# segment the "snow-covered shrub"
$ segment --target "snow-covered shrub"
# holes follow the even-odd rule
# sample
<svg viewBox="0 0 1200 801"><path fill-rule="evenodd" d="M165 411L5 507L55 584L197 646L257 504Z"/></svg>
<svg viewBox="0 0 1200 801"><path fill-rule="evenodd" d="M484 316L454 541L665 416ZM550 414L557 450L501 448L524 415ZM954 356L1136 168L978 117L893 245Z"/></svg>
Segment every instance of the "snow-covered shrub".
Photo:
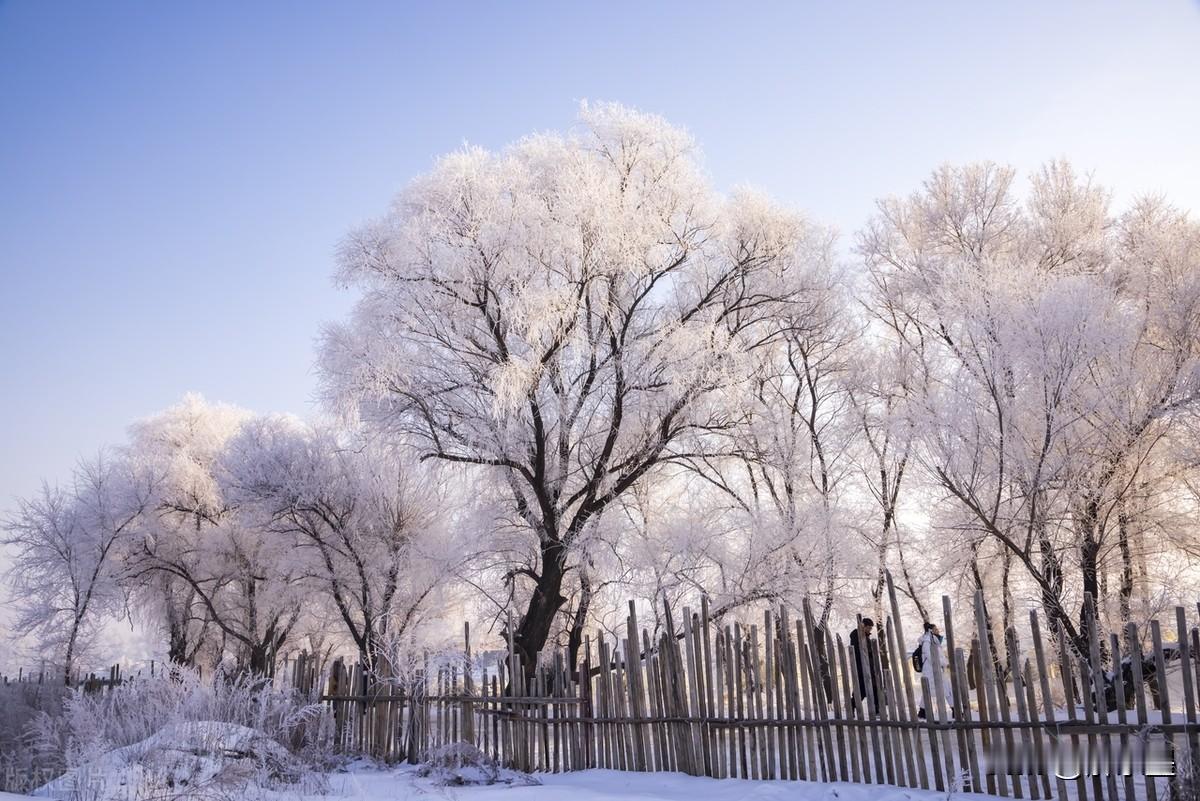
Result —
<svg viewBox="0 0 1200 801"><path fill-rule="evenodd" d="M40 684L20 682L0 686L0 791L20 793L34 788L61 772L65 766L60 753L53 749L40 746L33 724L40 719L61 717L65 700L69 697L69 690L60 684Z"/></svg>
<svg viewBox="0 0 1200 801"><path fill-rule="evenodd" d="M178 799L222 801L252 797L278 789L304 794L320 793L329 790L325 775L312 772L300 759L275 740L261 732L233 723L213 721L187 721L169 724L143 741L113 750L71 768L68 772L41 789L38 794L74 801L111 801L133 799Z"/></svg>
<svg viewBox="0 0 1200 801"><path fill-rule="evenodd" d="M139 679L102 694L75 693L66 700L61 716L42 715L33 727L34 740L50 758L56 750L66 774L44 789L51 795L68 799L105 798L118 791L122 798L221 797L245 795L256 789L301 785L307 793L323 789L317 774L335 767L332 718L327 709L290 692L278 692L264 682L241 678L225 681L202 681L197 673L182 669L169 675Z"/></svg>
<svg viewBox="0 0 1200 801"><path fill-rule="evenodd" d="M1178 744L1175 753L1175 780L1170 783L1171 801L1200 801L1200 764L1197 764L1196 751L1191 747L1191 743L1185 742Z"/></svg>
<svg viewBox="0 0 1200 801"><path fill-rule="evenodd" d="M541 783L529 774L502 767L472 744L459 742L446 745L438 749L416 771L417 776L433 779L436 785L445 786L489 785L497 784L518 785L536 785Z"/></svg>

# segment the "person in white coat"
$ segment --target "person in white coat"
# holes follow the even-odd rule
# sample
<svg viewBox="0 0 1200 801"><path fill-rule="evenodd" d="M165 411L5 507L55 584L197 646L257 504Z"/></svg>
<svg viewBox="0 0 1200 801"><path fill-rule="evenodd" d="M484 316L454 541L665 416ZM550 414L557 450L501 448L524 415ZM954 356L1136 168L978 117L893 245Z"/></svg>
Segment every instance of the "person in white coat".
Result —
<svg viewBox="0 0 1200 801"><path fill-rule="evenodd" d="M951 677L948 670L949 660L943 638L937 625L926 621L919 643L921 662L921 676L929 682L931 697L936 698L937 686L937 675L940 667L942 687L948 715L952 709L952 698ZM926 717L926 710L922 707L919 713L920 718ZM937 710L935 701L935 715Z"/></svg>

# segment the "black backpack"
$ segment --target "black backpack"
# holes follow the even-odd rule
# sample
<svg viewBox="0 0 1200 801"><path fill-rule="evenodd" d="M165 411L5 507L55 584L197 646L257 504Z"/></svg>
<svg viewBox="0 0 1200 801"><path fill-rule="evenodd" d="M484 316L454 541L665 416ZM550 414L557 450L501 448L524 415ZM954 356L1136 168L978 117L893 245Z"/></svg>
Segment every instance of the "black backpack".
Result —
<svg viewBox="0 0 1200 801"><path fill-rule="evenodd" d="M923 645L918 645L911 655L911 663L914 670L919 673L923 671L924 658L923 657Z"/></svg>

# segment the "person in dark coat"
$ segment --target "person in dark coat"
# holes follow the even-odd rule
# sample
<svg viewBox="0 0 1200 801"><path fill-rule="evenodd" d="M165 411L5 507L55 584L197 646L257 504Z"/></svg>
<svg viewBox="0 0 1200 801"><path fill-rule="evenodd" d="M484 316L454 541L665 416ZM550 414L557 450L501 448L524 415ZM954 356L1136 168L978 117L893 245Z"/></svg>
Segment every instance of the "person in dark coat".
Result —
<svg viewBox="0 0 1200 801"><path fill-rule="evenodd" d="M880 644L873 638L874 622L869 618L862 618L859 626L849 634L850 654L858 681L857 687L860 700L866 698L868 690L872 691L873 710L878 710L882 696L880 691L882 687L882 670L886 668L886 663L881 659ZM865 651L860 650L863 642L867 645Z"/></svg>

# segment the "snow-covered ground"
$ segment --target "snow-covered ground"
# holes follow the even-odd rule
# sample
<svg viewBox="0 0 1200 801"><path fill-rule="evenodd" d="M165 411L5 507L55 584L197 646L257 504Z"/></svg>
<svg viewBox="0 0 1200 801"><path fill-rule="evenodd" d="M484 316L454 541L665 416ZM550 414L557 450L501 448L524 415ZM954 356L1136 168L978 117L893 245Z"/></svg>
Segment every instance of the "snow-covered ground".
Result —
<svg viewBox="0 0 1200 801"><path fill-rule="evenodd" d="M402 768L392 771L355 772L331 777L331 796L362 801L441 798L469 801L618 801L770 801L783 799L809 801L931 801L948 797L945 793L872 785L779 781L759 781L694 777L678 773L637 773L601 770L538 776L539 786L491 786L454 788L433 786L414 776L411 769ZM954 794L956 799L988 798L971 794Z"/></svg>
<svg viewBox="0 0 1200 801"><path fill-rule="evenodd" d="M876 785L702 778L676 773L644 773L592 770L563 774L525 774L496 766L473 746L460 744L438 750L426 765L384 768L363 760L332 772L312 772L279 743L253 729L227 722L194 721L171 723L141 741L103 753L78 763L72 770L26 797L0 794L0 801L33 797L75 801L349 801L407 801L411 799L460 799L464 801L616 801L725 801L789 799L812 801L933 801L948 794ZM968 794L955 793L956 801L972 797Z"/></svg>
<svg viewBox="0 0 1200 801"><path fill-rule="evenodd" d="M932 801L951 797L944 793L876 785L704 778L675 773L635 773L606 770L589 770L574 773L536 776L540 785L526 786L499 784L487 786L447 787L418 776L415 768L403 767L390 770L363 768L328 776L329 793L320 795L303 795L294 791L264 792L254 796L262 801L405 801L444 799L456 801L752 801ZM0 793L0 801L27 800L32 797ZM955 800L984 799L988 796L954 793ZM168 797L180 801L193 797L208 798L207 794L192 796L182 793Z"/></svg>

